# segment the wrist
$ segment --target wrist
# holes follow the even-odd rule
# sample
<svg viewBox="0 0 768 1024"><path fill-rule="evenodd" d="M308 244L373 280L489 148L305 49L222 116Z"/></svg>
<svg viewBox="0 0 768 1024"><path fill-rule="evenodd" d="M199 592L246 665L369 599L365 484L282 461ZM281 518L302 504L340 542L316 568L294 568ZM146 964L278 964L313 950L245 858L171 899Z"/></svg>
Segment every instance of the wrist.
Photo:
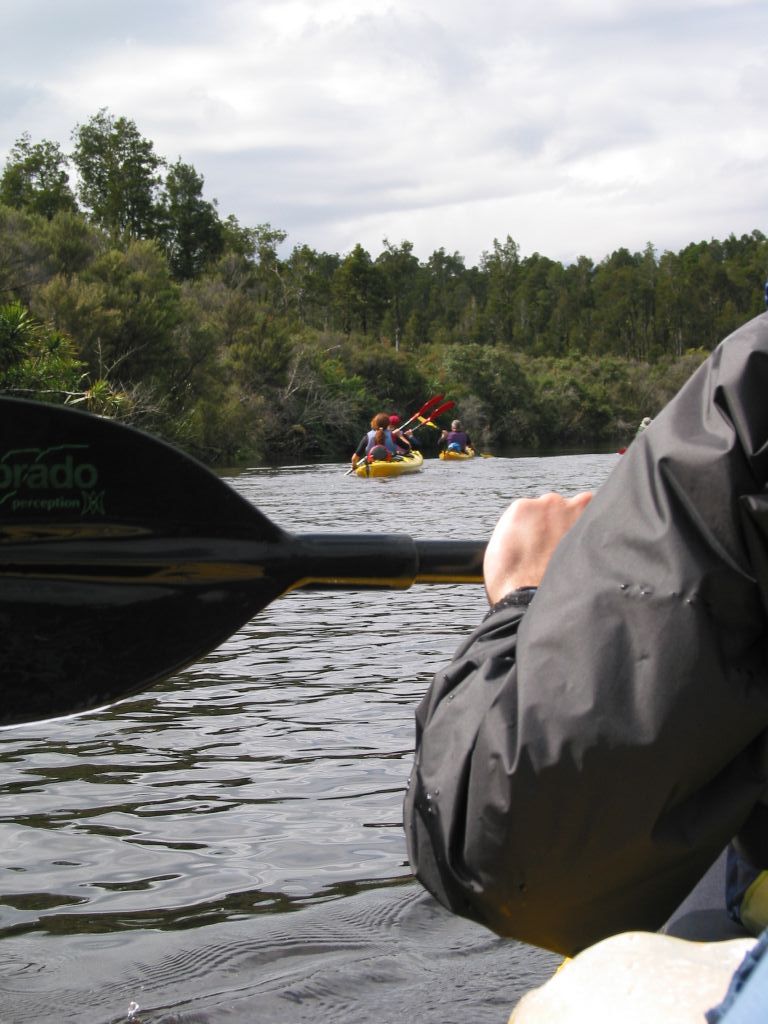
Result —
<svg viewBox="0 0 768 1024"><path fill-rule="evenodd" d="M537 586L525 586L510 591L497 601L492 604L486 616L487 617L502 609L512 607L525 608L530 604L534 597L537 590Z"/></svg>

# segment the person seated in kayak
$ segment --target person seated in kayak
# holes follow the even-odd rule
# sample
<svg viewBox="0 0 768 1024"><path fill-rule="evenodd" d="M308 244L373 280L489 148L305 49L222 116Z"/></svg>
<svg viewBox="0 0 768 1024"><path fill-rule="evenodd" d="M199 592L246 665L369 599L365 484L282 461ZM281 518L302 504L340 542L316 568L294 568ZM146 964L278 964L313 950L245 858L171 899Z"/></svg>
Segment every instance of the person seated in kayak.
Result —
<svg viewBox="0 0 768 1024"><path fill-rule="evenodd" d="M401 454L408 454L419 449L413 430L402 431L401 427L401 418L396 414L389 415L389 426L392 437Z"/></svg>
<svg viewBox="0 0 768 1024"><path fill-rule="evenodd" d="M443 905L508 937L570 956L616 933L665 928L715 867L729 861L718 881L712 919L757 935L768 922L768 401L768 313L760 315L725 339L617 462L597 493L519 499L501 517L485 550L484 575L490 610L446 668L437 673L416 714L416 752L403 812L409 854L415 874Z"/></svg>
<svg viewBox="0 0 768 1024"><path fill-rule="evenodd" d="M389 414L381 412L375 415L371 421L371 428L361 439L351 459L352 467L355 468L360 458L364 456L369 461L389 461L400 453L389 428L390 419Z"/></svg>
<svg viewBox="0 0 768 1024"><path fill-rule="evenodd" d="M446 451L458 452L466 452L467 448L472 448L472 444L471 439L467 432L463 430L460 421L457 419L452 422L450 431L443 430L438 441L438 447L445 447Z"/></svg>

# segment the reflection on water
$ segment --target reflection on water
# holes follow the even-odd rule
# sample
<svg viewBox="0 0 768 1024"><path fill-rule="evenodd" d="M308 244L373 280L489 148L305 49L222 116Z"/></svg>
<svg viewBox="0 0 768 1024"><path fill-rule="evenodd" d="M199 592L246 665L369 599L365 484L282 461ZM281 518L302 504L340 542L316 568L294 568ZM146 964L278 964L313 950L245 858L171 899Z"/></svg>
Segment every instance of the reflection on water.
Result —
<svg viewBox="0 0 768 1024"><path fill-rule="evenodd" d="M500 939L441 910L409 877L400 807L412 756L414 709L435 670L485 611L482 587L447 585L387 593L295 593L277 601L202 662L159 686L98 714L0 733L0 1019L16 1022L128 1020L130 1003L133 1021L419 1021L504 1021L518 996L552 972L553 956ZM601 483L617 458L603 455L536 459L477 459L470 463L428 462L422 473L397 479L359 480L336 465L245 471L232 484L284 529L293 532L404 532L420 538L485 538L510 498L556 489L571 493Z"/></svg>

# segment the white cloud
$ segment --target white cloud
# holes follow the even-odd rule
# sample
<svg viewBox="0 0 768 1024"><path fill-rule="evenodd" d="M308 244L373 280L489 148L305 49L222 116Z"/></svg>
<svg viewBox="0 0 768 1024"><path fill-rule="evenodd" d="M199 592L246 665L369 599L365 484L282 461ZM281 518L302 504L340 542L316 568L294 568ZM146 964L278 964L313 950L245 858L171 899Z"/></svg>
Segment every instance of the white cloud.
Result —
<svg viewBox="0 0 768 1024"><path fill-rule="evenodd" d="M289 232L289 245L305 242L324 251L346 251L359 241L376 255L383 239L412 241L422 259L439 247L463 253L470 264L509 232L525 253L536 251L560 260L584 253L598 260L618 246L678 248L695 239L766 228L764 168L768 138L762 122L768 75L763 0L477 0L254 0L139 0L124 2L31 0L12 9L10 27L17 38L35 38L35 59L11 47L0 71L0 155L23 132L68 143L71 129L103 107L132 118L161 155L188 160L205 176L208 194L246 225L268 221Z"/></svg>

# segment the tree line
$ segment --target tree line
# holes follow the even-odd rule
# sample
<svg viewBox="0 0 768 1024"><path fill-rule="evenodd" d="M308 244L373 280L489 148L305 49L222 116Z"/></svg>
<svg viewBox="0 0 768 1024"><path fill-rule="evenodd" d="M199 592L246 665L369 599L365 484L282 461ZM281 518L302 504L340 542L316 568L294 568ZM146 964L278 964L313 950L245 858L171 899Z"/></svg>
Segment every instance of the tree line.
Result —
<svg viewBox="0 0 768 1024"><path fill-rule="evenodd" d="M722 337L762 310L768 243L762 232L688 244L681 252L618 249L597 264L584 255L568 266L537 253L523 257L514 238L495 239L475 267L442 248L419 261L410 242L385 240L375 256L358 244L347 254L319 252L302 243L286 251L286 233L267 223L245 227L204 196L204 179L191 164L161 158L133 121L103 109L71 131L72 151L25 134L12 145L0 181L0 392L71 404L150 429L213 464L347 457L373 413L380 409L409 414L433 393L450 394L479 444L495 450L621 444L644 415L654 415Z"/></svg>

